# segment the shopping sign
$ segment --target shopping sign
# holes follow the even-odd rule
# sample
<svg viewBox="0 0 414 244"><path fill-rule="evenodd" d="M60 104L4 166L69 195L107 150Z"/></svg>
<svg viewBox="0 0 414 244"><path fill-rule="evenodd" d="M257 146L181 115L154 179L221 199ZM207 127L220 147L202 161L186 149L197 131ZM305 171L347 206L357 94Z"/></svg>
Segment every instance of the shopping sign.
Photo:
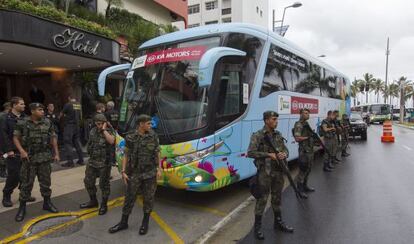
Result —
<svg viewBox="0 0 414 244"><path fill-rule="evenodd" d="M310 113L313 114L318 114L319 110L319 101L318 99L314 99L299 97L292 96L291 99L291 114L300 114L300 110L305 108L309 109Z"/></svg>
<svg viewBox="0 0 414 244"><path fill-rule="evenodd" d="M193 47L188 47L169 49L155 52L139 57L135 59L132 66L132 70L142 67L159 63L173 62L177 61L188 60L200 60L203 54L206 52L207 48L206 46L191 46Z"/></svg>

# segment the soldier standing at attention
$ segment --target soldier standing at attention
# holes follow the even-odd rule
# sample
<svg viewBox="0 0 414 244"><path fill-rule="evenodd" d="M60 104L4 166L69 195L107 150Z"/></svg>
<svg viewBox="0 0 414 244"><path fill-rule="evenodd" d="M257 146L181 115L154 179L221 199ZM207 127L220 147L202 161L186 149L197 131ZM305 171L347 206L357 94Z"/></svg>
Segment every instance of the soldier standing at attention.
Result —
<svg viewBox="0 0 414 244"><path fill-rule="evenodd" d="M26 203L30 197L36 175L39 182L41 194L44 198L43 209L56 214L58 211L51 201L51 166L52 160L56 161L60 160L57 142L57 136L55 132L53 124L48 119L44 117L44 109L42 104L38 103L33 103L29 105L31 112L31 116L23 120L19 121L15 128L14 132L13 141L20 154L22 161L21 175L20 206L15 219L18 223L24 219L26 211Z"/></svg>
<svg viewBox="0 0 414 244"><path fill-rule="evenodd" d="M341 147L343 143L342 132L343 134L343 129L342 129L339 117L339 112L340 111L337 110L333 111L334 116L332 119L332 121L336 129L335 133L337 141L336 139L336 141L334 153L334 157L333 162L337 164L341 162L341 160L337 158L338 153L341 151Z"/></svg>
<svg viewBox="0 0 414 244"><path fill-rule="evenodd" d="M337 142L336 133L336 129L334 123L335 115L332 111L328 111L327 116L327 118L322 121L320 130L322 134L324 144L326 148L329 152L325 152L324 157L324 162L323 171L327 172L331 172L333 168L332 162L333 162L335 155L336 146Z"/></svg>
<svg viewBox="0 0 414 244"><path fill-rule="evenodd" d="M98 203L96 195L97 190L95 184L97 176L99 178L99 186L102 192L102 201L99 210L99 215L104 215L107 211L107 203L110 192L110 181L109 181L111 169L111 165L107 158L108 149L110 150L115 140L113 128L108 128L106 117L102 114L97 114L94 118L96 127L93 127L90 133L87 149L90 156L89 160L86 166L85 176L84 181L85 187L90 197L90 201L86 203L81 204L79 208L90 208L97 207Z"/></svg>
<svg viewBox="0 0 414 244"><path fill-rule="evenodd" d="M81 117L81 105L73 98L70 95L68 98L69 102L65 104L60 114L60 118L63 117L64 121L63 138L67 161L65 164L62 164L63 167L74 167L73 156L73 148L74 146L78 156L77 164L84 165L83 153L80 144L80 134L79 130Z"/></svg>
<svg viewBox="0 0 414 244"><path fill-rule="evenodd" d="M3 145L2 146L0 142L0 177L5 178L7 177L6 166L6 161L4 157L3 156L5 153ZM2 128L6 120L6 118L11 109L11 103L9 102L7 102L3 104L3 110L4 111L0 112L0 128ZM1 138L0 136L0 140L6 140L6 138Z"/></svg>
<svg viewBox="0 0 414 244"><path fill-rule="evenodd" d="M342 151L341 156L344 157L348 157L350 154L346 152L347 147L349 142L349 132L351 125L347 114L343 114L342 116L341 125L343 129L341 137L342 137Z"/></svg>
<svg viewBox="0 0 414 244"><path fill-rule="evenodd" d="M127 186L124 205L122 211L122 220L117 224L109 229L109 233L114 233L128 228L128 218L135 203L139 188L141 188L143 197L143 209L144 215L141 226L139 230L139 235L144 235L147 233L150 214L153 208L154 202L154 197L157 185L157 177L160 173L159 164L159 150L160 152L158 136L151 130L151 117L143 114L137 117L138 126L137 130L127 135L125 139L126 140L125 155L122 165L122 177L124 182Z"/></svg>
<svg viewBox="0 0 414 244"><path fill-rule="evenodd" d="M314 145L314 141L312 135L312 131L310 131L310 127L307 121L309 118L310 111L306 108L300 110L300 120L295 123L294 128L294 135L295 141L299 143L299 167L300 171L297 180L297 186L303 198L307 198L306 192L313 192L316 190L313 188L308 186L308 178L311 171L314 160L314 153L313 149Z"/></svg>
<svg viewBox="0 0 414 244"><path fill-rule="evenodd" d="M284 181L283 171L278 164L278 162L282 163L288 156L288 150L283 141L284 139L279 131L275 130L278 124L278 114L273 111L267 111L263 113L263 118L265 125L262 129L254 133L251 137L250 144L248 150L248 157L253 158L255 166L257 167L258 184L263 192L262 196L256 200L254 229L255 237L260 240L265 239L261 229L262 226L261 221L270 192L271 198L271 204L274 214L274 229L278 228L284 232L288 232L292 233L294 229L283 222L281 215L281 200ZM279 152L278 155L264 138L268 135L275 143Z"/></svg>

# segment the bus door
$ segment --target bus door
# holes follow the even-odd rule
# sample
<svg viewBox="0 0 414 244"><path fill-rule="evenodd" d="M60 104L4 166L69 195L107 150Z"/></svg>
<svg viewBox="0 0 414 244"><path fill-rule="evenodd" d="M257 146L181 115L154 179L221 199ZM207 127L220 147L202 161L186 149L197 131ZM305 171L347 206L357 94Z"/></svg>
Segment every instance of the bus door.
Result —
<svg viewBox="0 0 414 244"><path fill-rule="evenodd" d="M243 70L243 58L237 57L225 57L218 61L215 67L214 81L212 86L213 92L214 108L214 121L213 121L215 133L215 145L222 145L216 150L215 164L215 168L222 168L223 172L226 172L226 168L232 177L245 177L250 175L251 168L247 162L246 153L248 143L251 131L251 127L249 123L243 122L240 118L247 106L249 99L249 85L245 78L246 76Z"/></svg>

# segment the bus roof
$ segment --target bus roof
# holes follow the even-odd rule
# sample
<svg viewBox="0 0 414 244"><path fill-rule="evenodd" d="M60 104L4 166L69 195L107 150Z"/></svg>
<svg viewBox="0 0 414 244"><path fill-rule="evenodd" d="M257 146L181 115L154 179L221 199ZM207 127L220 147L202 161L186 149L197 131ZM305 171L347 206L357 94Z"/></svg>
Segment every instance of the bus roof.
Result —
<svg viewBox="0 0 414 244"><path fill-rule="evenodd" d="M286 49L305 59L310 61L313 63L326 68L340 76L347 78L346 76L330 65L320 60L315 58L292 42L281 36L269 30L257 25L242 23L228 23L224 24L219 24L207 25L170 33L157 37L147 41L140 46L139 49L149 48L150 47L165 43L169 43L192 38L196 36L204 36L213 35L219 33L233 32L249 34L255 36L262 38L266 40L270 38L281 47Z"/></svg>

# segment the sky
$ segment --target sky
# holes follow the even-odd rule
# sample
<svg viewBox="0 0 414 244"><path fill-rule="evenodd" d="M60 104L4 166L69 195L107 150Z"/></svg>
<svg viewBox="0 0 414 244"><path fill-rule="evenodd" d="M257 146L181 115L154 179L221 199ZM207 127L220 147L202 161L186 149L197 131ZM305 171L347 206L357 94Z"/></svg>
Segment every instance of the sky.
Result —
<svg viewBox="0 0 414 244"><path fill-rule="evenodd" d="M371 73L377 78L385 80L385 58L387 37L390 37L389 76L389 83L404 75L414 81L414 67L412 63L414 56L414 1L409 0L299 0L303 5L298 8L287 8L284 23L290 26L285 37L295 43L314 56L326 55L323 61L335 67L341 72L347 75L351 80L361 78L364 73ZM272 8L276 10L276 20L282 20L283 8L296 2L293 0L271 0Z"/></svg>

